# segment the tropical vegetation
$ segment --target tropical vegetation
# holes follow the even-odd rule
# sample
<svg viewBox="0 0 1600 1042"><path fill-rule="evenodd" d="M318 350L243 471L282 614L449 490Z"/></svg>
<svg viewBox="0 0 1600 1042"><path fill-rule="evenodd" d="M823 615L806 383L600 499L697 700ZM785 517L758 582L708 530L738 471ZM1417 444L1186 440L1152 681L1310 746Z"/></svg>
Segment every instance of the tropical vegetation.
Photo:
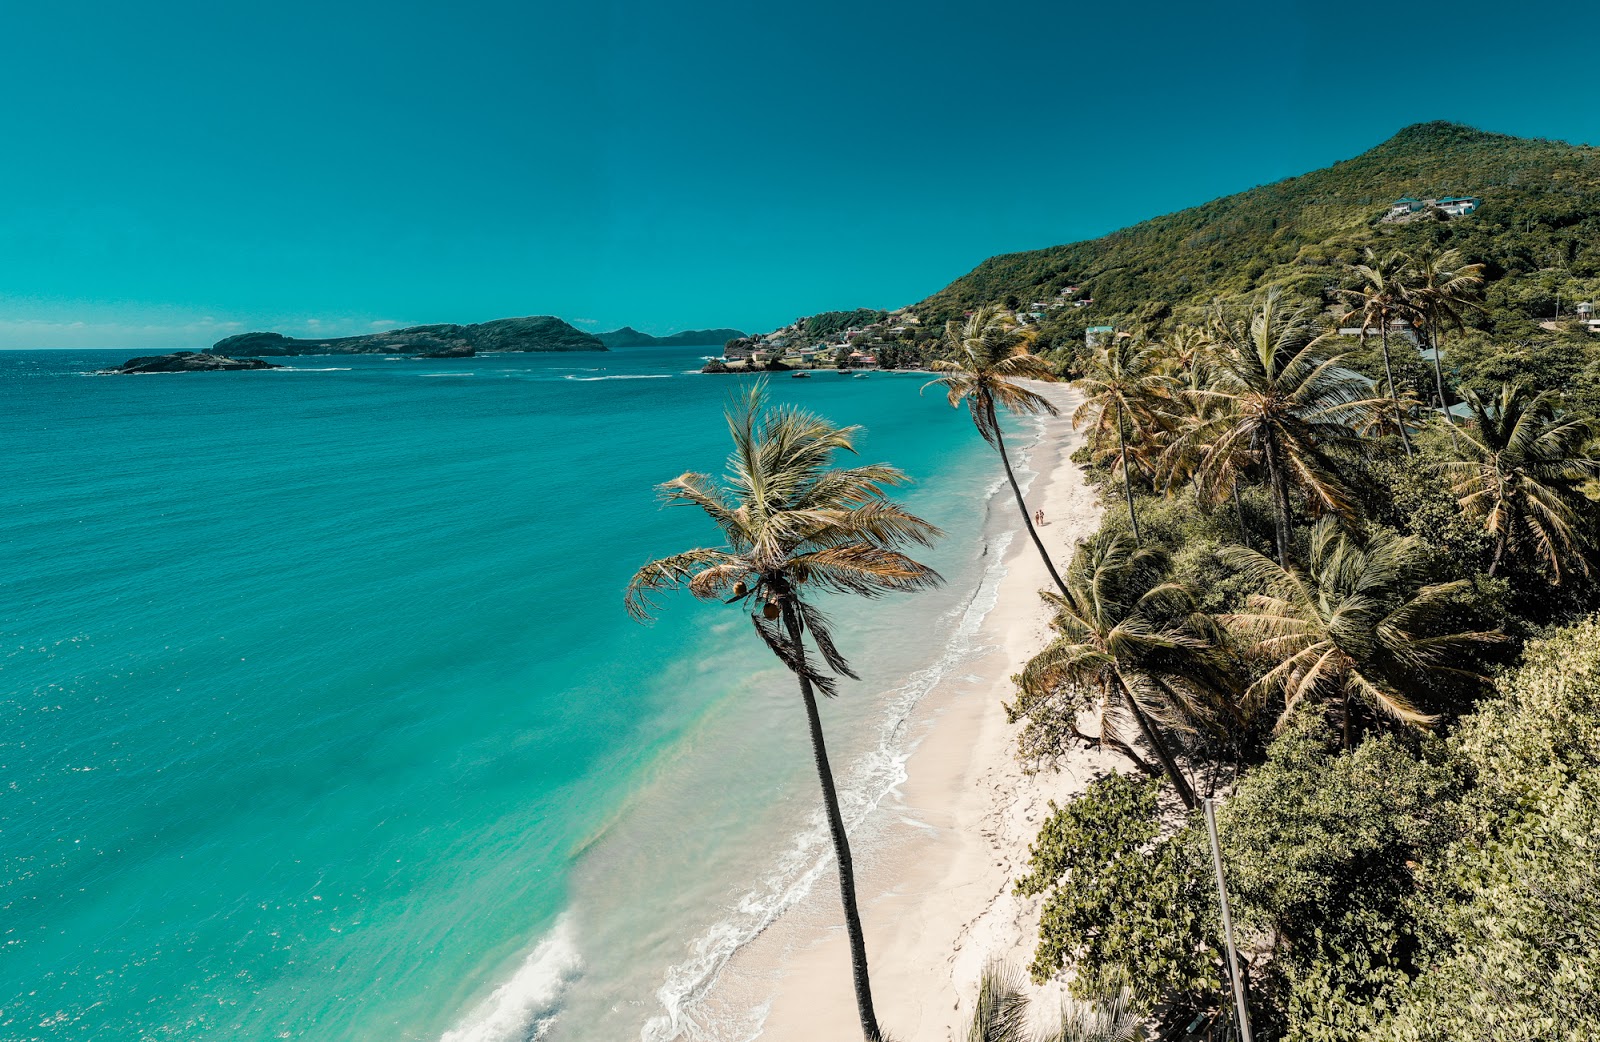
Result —
<svg viewBox="0 0 1600 1042"><path fill-rule="evenodd" d="M1049 772L1085 743L1114 749L1126 769L1107 772L1044 819L1015 892L1039 902L1034 980L1062 979L1080 1001L1119 1005L1164 1038L1236 1031L1230 942L1256 1040L1600 1039L1600 428L1600 337L1557 314L1558 301L1600 297L1600 151L1426 123L1347 163L1071 246L993 259L922 304L907 342L933 356L937 383L997 451L1025 526L1049 571L1049 639L1016 676L1007 708L1028 770ZM936 581L901 551L932 533L886 503L893 471L833 481L819 470L850 432L806 417L770 437L753 418L735 422L734 485L721 491L693 474L667 486L672 498L701 506L723 529L727 546L657 561L635 577L634 607L668 586L747 604L764 639L797 676L808 707L831 682L802 643L809 628L825 667L849 671L800 594L805 587L875 595ZM1107 504L1099 530L1057 561L1036 533L1013 471L1006 424L1059 409L1050 380L1072 382L1084 470ZM970 1040L1024 1038L1026 1002L1006 969L991 968L971 1005ZM1393 197L1480 192L1474 214L1383 220ZM793 457L806 475L774 495L762 473ZM1218 877L1230 896L1232 933L1223 931ZM800 452L801 427L829 447ZM1215 810L1215 844L1201 812Z"/></svg>

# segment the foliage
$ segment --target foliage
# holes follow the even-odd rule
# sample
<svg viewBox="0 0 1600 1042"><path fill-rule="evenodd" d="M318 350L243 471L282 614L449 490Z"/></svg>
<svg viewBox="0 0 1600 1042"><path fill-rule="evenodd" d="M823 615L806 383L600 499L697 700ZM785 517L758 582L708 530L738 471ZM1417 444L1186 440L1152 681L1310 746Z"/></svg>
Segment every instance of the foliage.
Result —
<svg viewBox="0 0 1600 1042"><path fill-rule="evenodd" d="M1305 307L1293 307L1277 289L1270 289L1240 315L1218 305L1210 331L1208 359L1215 373L1210 387L1192 395L1215 402L1215 410L1203 425L1205 450L1195 471L1201 488L1230 486L1238 473L1258 463L1265 468L1276 517L1276 541L1279 564L1287 564L1291 521L1290 488L1298 489L1313 509L1349 517L1357 512L1348 484L1340 479L1334 453L1353 448L1355 425L1381 401L1367 397L1367 388L1356 374L1340 365L1341 355L1328 352Z"/></svg>
<svg viewBox="0 0 1600 1042"><path fill-rule="evenodd" d="M1137 548L1120 534L1099 533L1080 548L1069 569L1064 594L1043 593L1054 611L1051 625L1059 635L1029 661L1018 679L1020 693L1007 715L1029 719L1020 740L1024 752L1042 760L1060 752L1053 742L1064 736L1113 745L1145 768L1130 744L1135 733L1123 718L1130 716L1186 807L1195 807L1193 791L1176 759L1166 730L1217 726L1221 697L1209 681L1203 659L1209 643L1190 622L1194 612L1192 593L1180 584L1164 581L1159 554ZM1096 713L1098 727L1095 736L1082 735L1077 728L1078 717L1085 712Z"/></svg>
<svg viewBox="0 0 1600 1042"><path fill-rule="evenodd" d="M1274 741L1268 760L1248 776L1218 816L1225 868L1241 945L1272 958L1263 976L1284 1020L1287 1037L1323 1040L1364 1038L1390 992L1408 981L1415 964L1413 901L1416 861L1454 838L1450 804L1462 787L1461 770L1447 760L1442 743L1431 739L1415 747L1394 735L1381 735L1345 752L1324 726L1308 719Z"/></svg>
<svg viewBox="0 0 1600 1042"><path fill-rule="evenodd" d="M1136 1042L1146 1036L1142 1026L1147 1010L1134 1001L1130 991L1123 989L1100 1000L1068 1000L1060 1011L1058 1028L1036 1036L1029 1030L1030 1010L1019 976L1008 964L990 961L983 969L973 1012L962 1042Z"/></svg>
<svg viewBox="0 0 1600 1042"><path fill-rule="evenodd" d="M1592 546L1594 508L1579 489L1583 482L1600 476L1600 459L1590 458L1588 444L1600 431L1600 425L1588 417L1558 416L1557 396L1550 392L1534 393L1514 384L1505 385L1496 399L1487 402L1470 390L1464 393L1475 422L1459 435L1460 458L1437 464L1449 481L1464 513L1480 520L1496 546L1488 573L1493 576L1506 551L1534 559L1551 574L1553 583L1560 584L1564 565L1570 564L1585 574L1590 570L1585 556Z"/></svg>
<svg viewBox="0 0 1600 1042"><path fill-rule="evenodd" d="M1191 844L1160 836L1155 783L1114 775L1092 783L1084 794L1064 807L1053 809L1031 849L1030 871L1016 883L1019 895L1045 895L1032 976L1042 982L1070 961L1075 969L1072 992L1084 997L1128 987L1142 1002L1180 996L1198 1003L1221 993L1221 957L1209 900L1210 869Z"/></svg>
<svg viewBox="0 0 1600 1042"><path fill-rule="evenodd" d="M853 310L823 312L797 320L802 336L814 339L825 339L851 328L861 327L877 322L883 322L887 317L887 311L859 308Z"/></svg>
<svg viewBox="0 0 1600 1042"><path fill-rule="evenodd" d="M1438 622L1451 598L1466 585L1463 580L1430 584L1419 541L1380 527L1363 536L1342 529L1332 518L1324 518L1313 528L1306 570L1286 568L1253 550L1235 546L1222 551L1223 560L1264 589L1250 598L1248 611L1223 617L1223 623L1249 642L1249 654L1266 664L1268 671L1245 692L1246 701L1257 706L1271 697L1283 698L1280 729L1303 703L1325 703L1341 721L1347 746L1352 741L1353 719L1363 708L1408 725L1426 726L1435 720L1416 705L1411 691L1424 690L1427 679L1441 677L1476 678L1465 668L1474 645L1498 641L1501 635L1491 632L1445 632Z"/></svg>
<svg viewBox="0 0 1600 1042"><path fill-rule="evenodd" d="M1464 721L1451 740L1452 752L1476 783L1456 811L1459 838L1430 856L1420 876L1427 881L1421 912L1422 973L1404 990L1403 1001L1374 1037L1409 1042L1479 1039L1543 1040L1600 1038L1600 831L1600 618L1591 618L1552 638L1529 646L1523 667L1475 714Z"/></svg>

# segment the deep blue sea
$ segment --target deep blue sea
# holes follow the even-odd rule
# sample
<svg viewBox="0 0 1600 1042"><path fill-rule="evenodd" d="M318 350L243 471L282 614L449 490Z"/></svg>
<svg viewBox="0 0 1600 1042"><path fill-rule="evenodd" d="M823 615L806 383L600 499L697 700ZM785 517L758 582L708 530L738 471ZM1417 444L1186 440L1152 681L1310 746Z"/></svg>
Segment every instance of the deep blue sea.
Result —
<svg viewBox="0 0 1600 1042"><path fill-rule="evenodd" d="M650 557L717 541L711 523L687 508L661 509L652 486L689 469L720 472L728 441L720 412L737 379L693 375L706 348L431 361L301 357L281 371L122 377L89 375L130 352L0 352L0 423L6 458L0 502L0 1039L606 1041L736 1034L696 1015L728 955L798 897L824 854L816 787L796 690L737 609L674 598L653 627L629 620L621 596L631 572ZM903 499L950 533L927 557L949 580L943 590L866 605L830 602L840 644L864 678L823 708L849 813L858 820L900 777L899 724L943 667L995 554L984 535L997 468L968 421L912 374L772 380L770 395L867 428L862 458L896 463L915 479Z"/></svg>

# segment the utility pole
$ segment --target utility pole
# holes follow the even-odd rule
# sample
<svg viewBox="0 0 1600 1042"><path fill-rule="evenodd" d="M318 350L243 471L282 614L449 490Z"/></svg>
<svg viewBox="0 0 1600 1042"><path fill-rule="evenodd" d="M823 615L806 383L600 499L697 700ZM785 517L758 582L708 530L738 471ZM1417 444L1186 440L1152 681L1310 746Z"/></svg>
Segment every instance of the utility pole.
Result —
<svg viewBox="0 0 1600 1042"><path fill-rule="evenodd" d="M1244 991L1243 979L1240 973L1234 940L1229 903L1225 885L1216 824L1214 800L1208 797L1203 803L1212 853L1228 959L1236 1006L1241 1042L1253 1042Z"/></svg>

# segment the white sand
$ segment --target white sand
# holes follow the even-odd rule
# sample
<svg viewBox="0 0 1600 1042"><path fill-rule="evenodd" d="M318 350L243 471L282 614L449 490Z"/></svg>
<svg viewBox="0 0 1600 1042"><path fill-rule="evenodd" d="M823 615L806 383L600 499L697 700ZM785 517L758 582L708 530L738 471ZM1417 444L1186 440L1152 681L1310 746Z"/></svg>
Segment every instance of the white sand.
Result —
<svg viewBox="0 0 1600 1042"><path fill-rule="evenodd" d="M1122 766L1114 753L1078 751L1058 773L1027 777L1014 757L1017 726L1007 725L1002 703L1015 695L1010 678L1049 639L1046 610L1037 593L1051 582L1032 542L1019 530L1008 549L997 605L987 616L979 644L990 648L966 675L948 678L921 703L910 722L916 745L902 790L884 801L856 847L857 882L878 1018L884 1031L898 1042L942 1042L955 1036L970 1007L980 970L987 959L1000 958L1024 969L1033 958L1039 902L1010 893L1051 800L1064 802L1100 774ZM836 873L820 877L808 899L734 957L725 969L718 990L731 1004L761 997L771 1000L760 1039L799 1042L859 1038L848 951L839 910ZM1044 508L1047 524L1039 531L1059 570L1064 568L1077 542L1097 528L1102 506L1069 457L1083 439L1068 422L1077 397L1063 387L1042 387L1062 410L1029 453L1029 468L1039 473L1027 495L1029 509ZM996 492L1009 516L1017 509L1008 485ZM1058 984L1035 990L1058 995Z"/></svg>

